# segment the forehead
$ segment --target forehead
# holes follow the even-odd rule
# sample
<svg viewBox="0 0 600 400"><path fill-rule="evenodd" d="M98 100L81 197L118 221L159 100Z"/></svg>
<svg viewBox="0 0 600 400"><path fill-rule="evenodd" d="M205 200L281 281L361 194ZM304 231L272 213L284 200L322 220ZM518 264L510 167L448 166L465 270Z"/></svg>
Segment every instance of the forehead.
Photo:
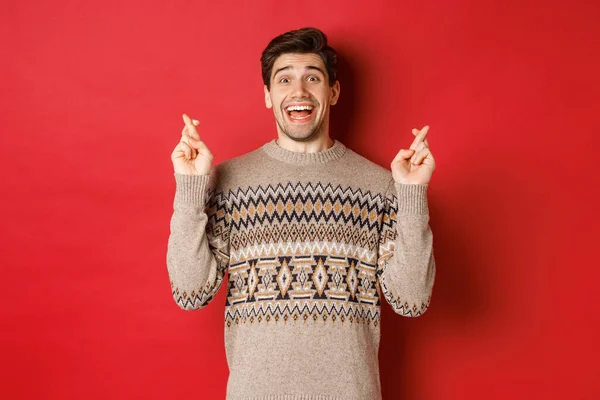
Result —
<svg viewBox="0 0 600 400"><path fill-rule="evenodd" d="M325 66L320 56L316 54L312 53L300 54L302 53L286 53L279 56L275 61L273 65L273 73L282 68L290 66L294 69L303 69L310 66L316 67L322 70L322 71L326 71Z"/></svg>

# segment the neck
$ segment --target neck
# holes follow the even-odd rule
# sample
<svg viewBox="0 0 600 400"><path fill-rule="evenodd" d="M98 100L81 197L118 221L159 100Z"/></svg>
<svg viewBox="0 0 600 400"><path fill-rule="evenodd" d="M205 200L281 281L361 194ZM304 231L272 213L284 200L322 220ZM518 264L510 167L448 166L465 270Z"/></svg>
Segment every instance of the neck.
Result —
<svg viewBox="0 0 600 400"><path fill-rule="evenodd" d="M287 136L283 134L279 134L277 140L275 141L277 145L284 149L295 152L304 153L315 153L323 151L333 146L334 142L328 135L322 135L312 140L307 142L303 142L295 141Z"/></svg>
<svg viewBox="0 0 600 400"><path fill-rule="evenodd" d="M322 151L314 152L302 152L290 150L282 147L277 144L275 139L266 143L262 148L266 153L270 157L288 164L302 165L306 166L323 164L328 162L337 160L344 156L346 148L343 144L338 141L333 141L332 146Z"/></svg>

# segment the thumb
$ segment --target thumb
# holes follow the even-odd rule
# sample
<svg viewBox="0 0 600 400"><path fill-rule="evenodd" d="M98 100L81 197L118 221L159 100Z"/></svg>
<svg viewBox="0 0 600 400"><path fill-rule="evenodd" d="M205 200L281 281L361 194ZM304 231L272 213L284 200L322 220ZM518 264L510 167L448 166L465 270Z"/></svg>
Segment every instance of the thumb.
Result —
<svg viewBox="0 0 600 400"><path fill-rule="evenodd" d="M396 162L409 159L413 154L414 152L414 150L410 149L401 149L396 156L392 162L392 164Z"/></svg>
<svg viewBox="0 0 600 400"><path fill-rule="evenodd" d="M415 150L411 149L403 149L400 151L402 158L406 158L405 159L410 157L414 154Z"/></svg>

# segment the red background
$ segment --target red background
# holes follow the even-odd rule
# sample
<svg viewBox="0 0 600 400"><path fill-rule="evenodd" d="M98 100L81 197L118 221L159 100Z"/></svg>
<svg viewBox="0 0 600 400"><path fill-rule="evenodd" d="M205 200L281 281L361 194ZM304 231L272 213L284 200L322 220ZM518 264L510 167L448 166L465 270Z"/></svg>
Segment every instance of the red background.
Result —
<svg viewBox="0 0 600 400"><path fill-rule="evenodd" d="M224 398L228 372L223 343L224 286L209 307L191 314L178 309L171 297L165 259L174 188L170 153L180 137L183 111L201 121L200 131L218 162L245 153L276 137L273 113L264 108L259 57L270 38L291 29L312 25L324 30L342 58L340 103L333 108L332 136L386 168L400 148L410 146L413 127L432 126L428 138L438 166L428 189L438 273L430 310L418 319L401 318L384 305L380 357L384 399L598 398L598 243L598 181L597 168L600 50L599 5L592 1L475 1L264 2L110 1L96 3L25 1L3 3L0 27L2 33L0 174L2 191L1 382L2 398L93 399L120 398Z"/></svg>

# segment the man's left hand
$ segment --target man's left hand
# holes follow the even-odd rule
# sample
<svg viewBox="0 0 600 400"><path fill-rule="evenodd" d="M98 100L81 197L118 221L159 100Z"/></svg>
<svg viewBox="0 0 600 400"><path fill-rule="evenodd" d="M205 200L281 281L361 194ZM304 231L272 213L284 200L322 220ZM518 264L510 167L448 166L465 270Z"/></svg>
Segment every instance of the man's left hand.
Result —
<svg viewBox="0 0 600 400"><path fill-rule="evenodd" d="M431 152L426 137L430 126L424 126L421 130L413 129L412 133L416 136L409 149L401 149L390 165L395 182L406 184L428 184L435 168L435 161Z"/></svg>

